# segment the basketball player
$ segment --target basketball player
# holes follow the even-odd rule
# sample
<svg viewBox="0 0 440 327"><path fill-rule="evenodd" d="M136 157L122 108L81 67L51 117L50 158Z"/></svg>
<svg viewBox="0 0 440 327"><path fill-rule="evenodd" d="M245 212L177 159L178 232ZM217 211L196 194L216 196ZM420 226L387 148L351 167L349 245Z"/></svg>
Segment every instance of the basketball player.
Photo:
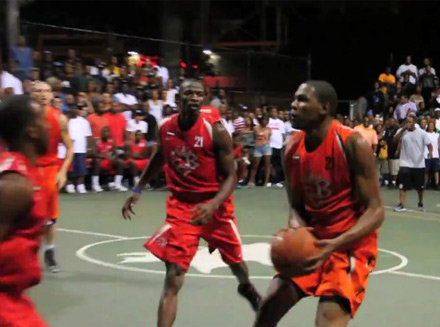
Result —
<svg viewBox="0 0 440 327"><path fill-rule="evenodd" d="M297 126L303 131L293 134L285 150L284 163L287 180L287 192L291 210L288 226L292 228L308 225L318 239L317 245L322 252L304 264L305 276L289 279L278 275L272 280L267 296L263 301L254 326L261 327L276 326L281 318L301 299L308 296L319 297L319 301L315 325L321 327L346 326L357 311L364 297L370 272L374 270L377 256L377 231L384 219L384 209L380 193L371 146L363 139L361 135L333 120L337 105L337 96L335 90L329 83L322 81L309 81L299 86L292 105Z"/></svg>
<svg viewBox="0 0 440 327"><path fill-rule="evenodd" d="M183 285L185 275L198 248L200 236L207 241L211 252L218 248L224 262L229 266L239 282L238 292L250 302L254 310L257 310L261 298L250 281L247 266L242 257L242 249L233 211L232 195L236 182L231 138L221 123L211 115L201 113L200 108L203 101L203 86L200 81L188 79L183 82L181 88L181 113L165 118L159 128L158 149L152 157L132 195L125 203L122 212L125 219L130 219L134 204L139 200L141 191L154 175L160 171L164 165L168 184L171 194L167 201L167 217L164 225L146 242L145 247L166 264L166 275L158 313L158 327L171 327L176 317L178 293Z"/></svg>
<svg viewBox="0 0 440 327"><path fill-rule="evenodd" d="M41 188L39 171L35 166L38 157L44 154L47 150L48 132L43 109L28 97L23 95L9 97L0 104L0 137L7 143L8 151L0 154L0 326L27 327L42 327L47 326L37 312L29 298L24 294L27 289L39 283L41 274L38 258L38 250L44 224L46 220L43 193Z"/></svg>
<svg viewBox="0 0 440 327"><path fill-rule="evenodd" d="M73 158L73 151L72 142L68 132L68 119L59 111L51 106L53 95L51 87L46 82L35 82L32 92L32 95L43 108L46 120L50 127L49 148L48 152L37 160L37 164L43 177L44 182L42 186L46 199L47 223L45 233L45 244L44 259L46 266L50 272L55 273L59 272L59 268L55 259L55 247L54 243L55 235L55 223L59 215L58 190L64 186L67 180L67 174ZM58 147L59 143L63 143L66 148L66 155L63 163L60 168L58 161Z"/></svg>

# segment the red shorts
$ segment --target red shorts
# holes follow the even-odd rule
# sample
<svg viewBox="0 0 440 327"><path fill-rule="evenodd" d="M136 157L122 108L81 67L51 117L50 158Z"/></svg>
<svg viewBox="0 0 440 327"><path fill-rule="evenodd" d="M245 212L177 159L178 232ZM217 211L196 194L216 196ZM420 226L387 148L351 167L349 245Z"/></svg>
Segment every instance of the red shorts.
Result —
<svg viewBox="0 0 440 327"><path fill-rule="evenodd" d="M42 176L42 183L41 187L45 198L46 210L46 219L54 219L58 218L59 214L59 197L58 186L56 180L59 170L58 163L53 165L39 167L40 176Z"/></svg>
<svg viewBox="0 0 440 327"><path fill-rule="evenodd" d="M229 265L239 263L243 260L242 255L242 249L240 236L236 224L236 220L233 214L233 207L232 198L225 201L215 213L214 211L214 216L209 223L203 226L194 226L190 224L190 218L192 215L195 204L188 204L179 201L172 196L167 199L167 217L164 225L151 236L144 245L150 252L163 261L177 264L186 271L189 267L192 260L197 251L199 244L199 239L202 238L208 242L210 253L218 249L224 262Z"/></svg>
<svg viewBox="0 0 440 327"><path fill-rule="evenodd" d="M148 165L149 159L147 158L145 159L128 159L125 161L125 165L127 166L131 163L135 163L134 164L139 172L143 172L147 165Z"/></svg>
<svg viewBox="0 0 440 327"><path fill-rule="evenodd" d="M27 296L21 293L13 294L6 293L4 292L0 292L0 327L46 327L47 325L40 316Z"/></svg>
<svg viewBox="0 0 440 327"><path fill-rule="evenodd" d="M100 162L100 170L111 171L113 171L113 163L108 159L101 159Z"/></svg>
<svg viewBox="0 0 440 327"><path fill-rule="evenodd" d="M344 252L335 252L325 261L323 265L310 275L300 277L296 278L292 278L293 282L307 295L318 297L325 296L339 296L345 298L350 302L351 316L354 317L365 295L368 284L368 280L369 274L375 269L377 254L377 236L374 234L366 238L362 245L353 250Z"/></svg>

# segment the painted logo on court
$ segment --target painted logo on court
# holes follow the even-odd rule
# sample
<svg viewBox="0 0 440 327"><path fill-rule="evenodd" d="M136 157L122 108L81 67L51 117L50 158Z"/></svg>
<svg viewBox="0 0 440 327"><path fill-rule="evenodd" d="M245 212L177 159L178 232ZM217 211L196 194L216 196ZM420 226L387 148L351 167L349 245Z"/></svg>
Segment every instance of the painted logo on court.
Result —
<svg viewBox="0 0 440 327"><path fill-rule="evenodd" d="M211 255L209 251L208 247L202 246L198 250L190 266L202 274L210 274L214 269L221 268L226 268L227 266L222 260L218 251L214 251ZM245 262L255 262L267 266L272 266L269 254L270 244L261 242L259 243L255 243L243 245L242 249ZM149 252L142 252L119 253L117 256L122 259L118 264L127 265L134 263L143 263L147 264L161 261L159 259Z"/></svg>

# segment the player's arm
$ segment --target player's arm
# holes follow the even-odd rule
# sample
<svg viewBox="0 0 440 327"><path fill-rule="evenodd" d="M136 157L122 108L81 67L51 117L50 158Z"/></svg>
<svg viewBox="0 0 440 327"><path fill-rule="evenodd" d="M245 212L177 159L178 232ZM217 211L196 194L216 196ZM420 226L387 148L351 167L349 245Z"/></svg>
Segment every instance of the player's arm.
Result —
<svg viewBox="0 0 440 327"><path fill-rule="evenodd" d="M355 225L350 229L336 238L336 242L337 248L350 244L370 234L380 227L385 218L385 211L380 193L378 179L376 173L375 161L368 144L359 134L353 134L348 139L346 145L346 151L348 162L354 177L354 183L357 187L357 194L360 202L366 209Z"/></svg>
<svg viewBox="0 0 440 327"><path fill-rule="evenodd" d="M214 198L208 202L197 205L194 209L194 213L191 218L193 225L201 225L207 223L209 219L211 219L213 214L220 206L233 192L237 183L232 142L231 137L223 124L219 123L213 124L213 144L217 166L217 172L222 179L218 192Z"/></svg>
<svg viewBox="0 0 440 327"><path fill-rule="evenodd" d="M63 187L67 180L67 173L70 166L72 162L74 154L73 151L73 144L68 132L68 118L64 115L60 115L59 120L60 126L61 142L65 145L66 149L66 156L61 167L59 172L57 176L57 183L59 188Z"/></svg>
<svg viewBox="0 0 440 327"><path fill-rule="evenodd" d="M405 131L407 130L407 129L406 125L405 127L401 128L396 134L393 139L394 142L396 143L400 143L401 140Z"/></svg>
<svg viewBox="0 0 440 327"><path fill-rule="evenodd" d="M0 243L7 238L11 227L15 222L18 219L30 211L33 201L33 191L32 186L26 178L16 173L9 173L0 177Z"/></svg>

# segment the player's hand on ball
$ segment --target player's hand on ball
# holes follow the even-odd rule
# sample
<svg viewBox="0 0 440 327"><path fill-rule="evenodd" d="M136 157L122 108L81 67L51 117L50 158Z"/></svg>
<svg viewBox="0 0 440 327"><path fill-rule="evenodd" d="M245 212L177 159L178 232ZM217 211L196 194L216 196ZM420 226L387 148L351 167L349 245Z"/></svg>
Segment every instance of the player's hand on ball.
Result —
<svg viewBox="0 0 440 327"><path fill-rule="evenodd" d="M124 219L127 220L131 220L131 214L135 215L135 213L133 210L134 206L137 202L139 199L140 195L136 193L132 195L126 200L126 201L122 209L122 214Z"/></svg>
<svg viewBox="0 0 440 327"><path fill-rule="evenodd" d="M313 272L320 267L331 254L337 249L338 245L336 239L325 239L321 240L317 240L315 243L316 246L321 249L320 254L311 258L304 263L304 272L308 274Z"/></svg>
<svg viewBox="0 0 440 327"><path fill-rule="evenodd" d="M200 226L201 225L207 224L212 217L214 212L217 208L214 203L210 202L206 202L208 203L204 203L196 205L193 209L194 212L190 219L192 220L191 224Z"/></svg>

